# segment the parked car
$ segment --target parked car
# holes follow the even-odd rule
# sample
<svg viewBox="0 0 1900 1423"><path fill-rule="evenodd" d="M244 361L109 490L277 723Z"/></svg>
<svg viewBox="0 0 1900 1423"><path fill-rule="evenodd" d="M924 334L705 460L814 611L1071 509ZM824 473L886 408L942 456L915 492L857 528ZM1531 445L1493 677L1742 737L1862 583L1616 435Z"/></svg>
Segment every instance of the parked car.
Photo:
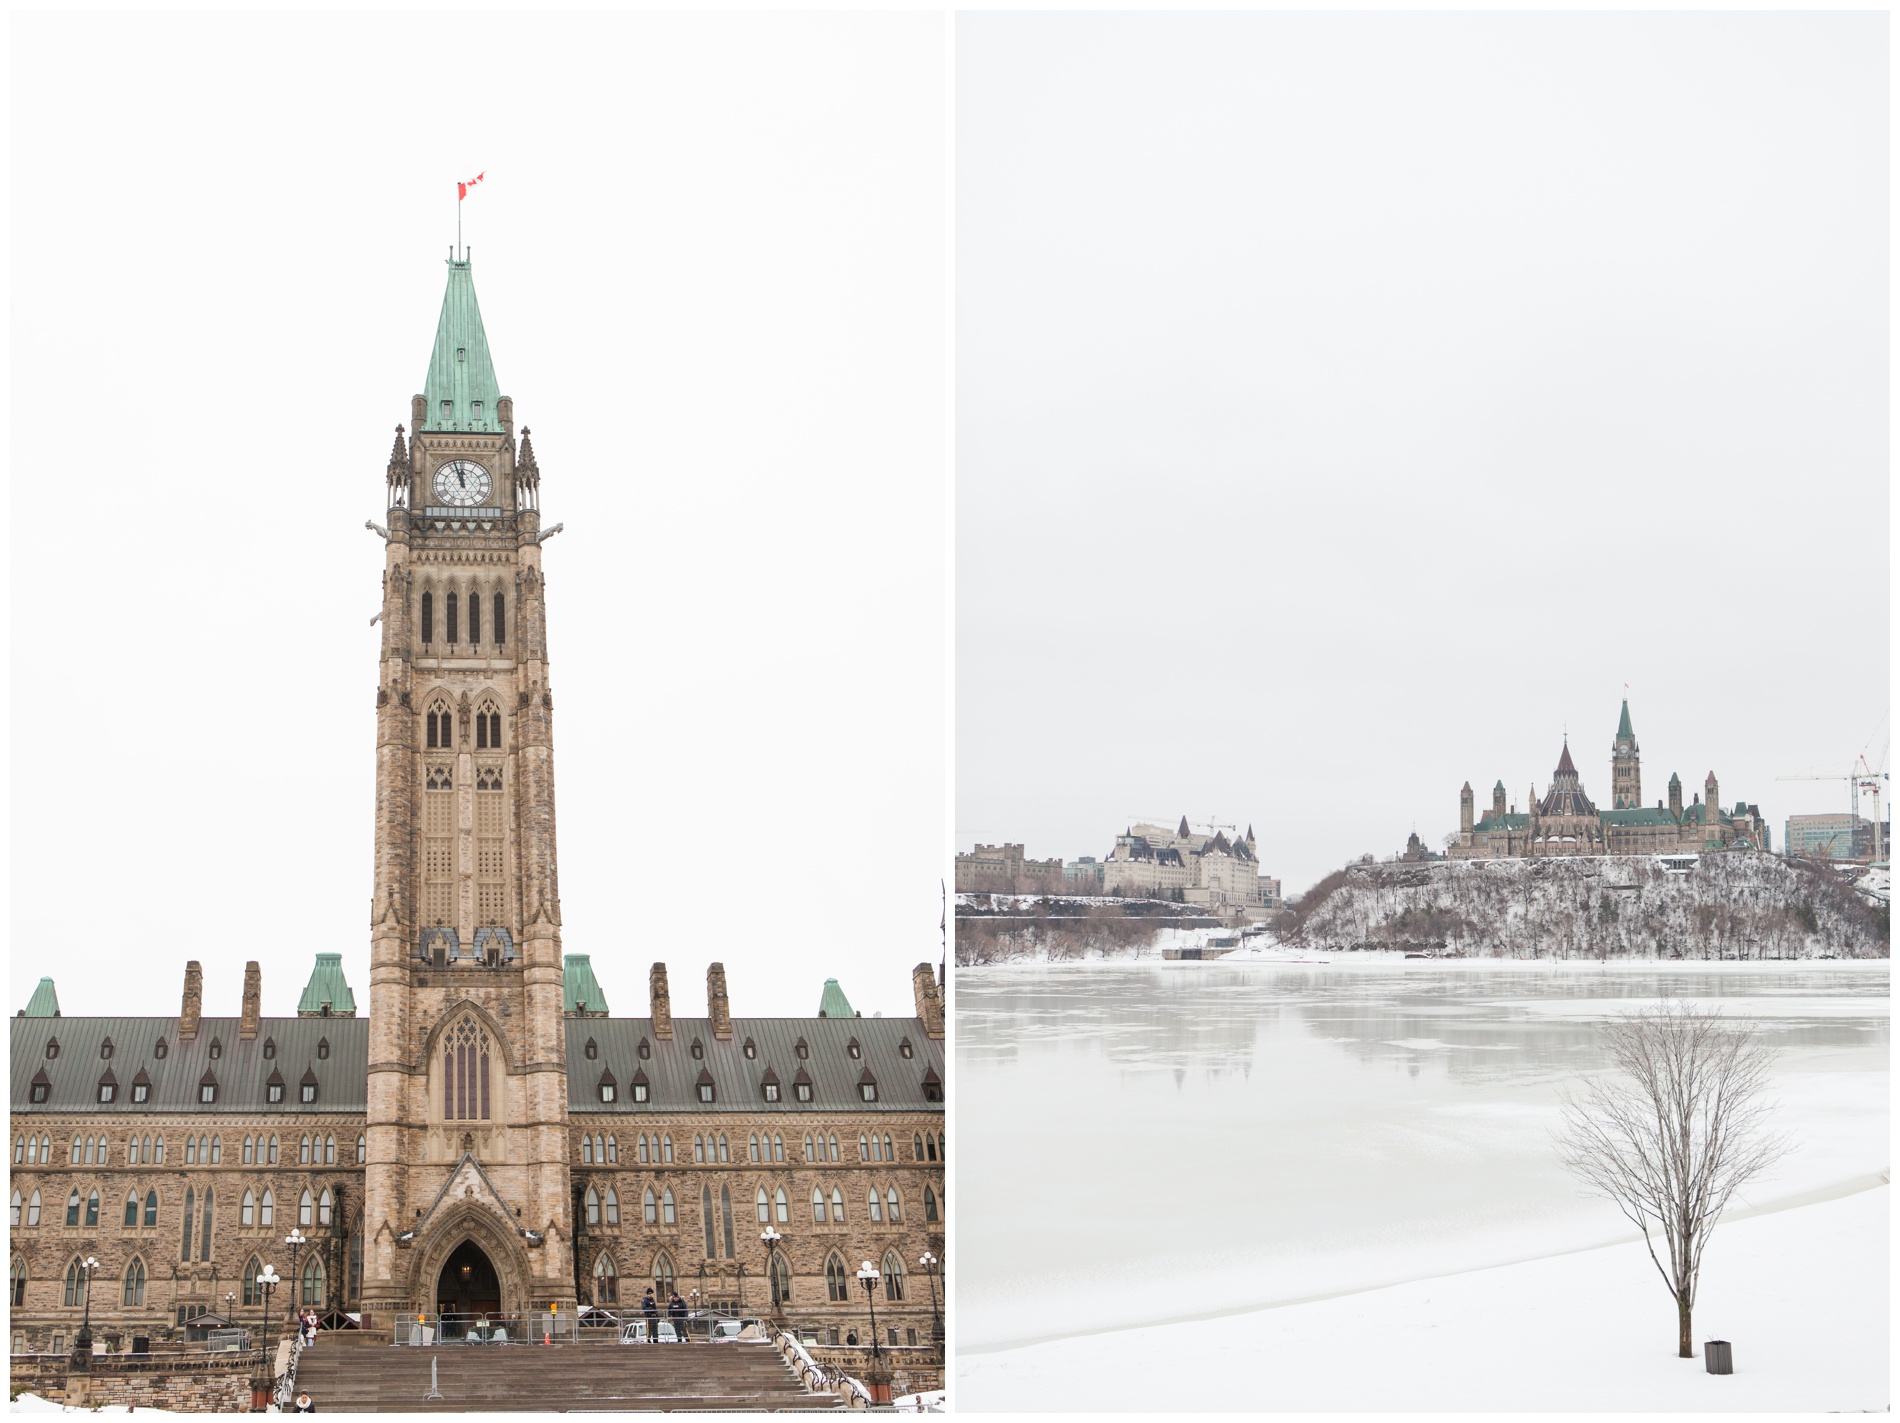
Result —
<svg viewBox="0 0 1900 1423"><path fill-rule="evenodd" d="M740 1336L743 1325L739 1320L717 1320L712 1323L710 1335L711 1342L721 1342L736 1341Z"/></svg>

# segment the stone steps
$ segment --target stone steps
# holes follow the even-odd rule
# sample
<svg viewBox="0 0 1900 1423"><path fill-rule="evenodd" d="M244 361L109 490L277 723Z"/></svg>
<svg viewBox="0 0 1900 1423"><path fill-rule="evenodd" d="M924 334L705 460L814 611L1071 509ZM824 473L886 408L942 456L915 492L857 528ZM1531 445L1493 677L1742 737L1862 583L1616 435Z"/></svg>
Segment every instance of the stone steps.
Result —
<svg viewBox="0 0 1900 1423"><path fill-rule="evenodd" d="M453 1344L431 1348L393 1347L355 1341L343 1344L326 1337L299 1359L297 1382L322 1412L396 1412L678 1410L702 1411L835 1409L842 1405L834 1396L807 1392L773 1346L760 1342L672 1345L567 1344L554 1346ZM433 1359L442 1400L427 1400Z"/></svg>

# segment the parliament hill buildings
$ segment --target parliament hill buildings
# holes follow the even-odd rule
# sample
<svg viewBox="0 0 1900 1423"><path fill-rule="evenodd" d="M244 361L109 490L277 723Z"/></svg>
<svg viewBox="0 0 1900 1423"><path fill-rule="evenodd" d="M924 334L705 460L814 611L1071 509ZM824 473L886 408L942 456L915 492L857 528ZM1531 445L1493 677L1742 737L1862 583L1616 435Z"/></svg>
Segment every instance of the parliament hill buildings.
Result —
<svg viewBox="0 0 1900 1423"><path fill-rule="evenodd" d="M1625 700L1611 754L1611 807L1602 810L1588 798L1566 742L1546 794L1539 799L1533 785L1522 812L1508 802L1502 780L1493 787L1490 810L1480 819L1475 817L1474 794L1468 781L1461 790L1459 833L1445 853L1452 859L1592 855L1648 855L1693 853L1737 847L1769 850L1769 833L1758 806L1738 801L1726 812L1720 806L1719 784L1713 770L1688 805L1684 806L1680 777L1671 773L1666 804L1660 797L1652 808L1643 804L1639 749Z"/></svg>
<svg viewBox="0 0 1900 1423"><path fill-rule="evenodd" d="M205 1314L258 1318L257 1275L268 1263L286 1280L270 1305L356 1313L370 1327L415 1310L526 1317L587 1303L636 1308L645 1286L829 1331L865 1326L861 1262L880 1268L876 1318L889 1343L929 1343L938 1315L919 1257L944 1254L945 1192L943 1006L932 966L912 972L915 1017L859 1018L832 984L814 1017L734 1018L721 965L706 967L706 1017L675 1016L665 964L652 964L646 1015L613 1016L586 956L562 954L544 543L536 455L495 375L467 260L452 259L427 376L387 461L380 655L375 692L374 869L366 1016L335 954L319 954L293 1017L264 1015L260 965L248 966L236 1017L207 1016L198 963L187 964L177 1012L158 1016L62 1016L50 980L11 1025L11 1315L14 1351L69 1349L80 1325L91 1256L91 1325L103 1338L160 1337Z"/></svg>

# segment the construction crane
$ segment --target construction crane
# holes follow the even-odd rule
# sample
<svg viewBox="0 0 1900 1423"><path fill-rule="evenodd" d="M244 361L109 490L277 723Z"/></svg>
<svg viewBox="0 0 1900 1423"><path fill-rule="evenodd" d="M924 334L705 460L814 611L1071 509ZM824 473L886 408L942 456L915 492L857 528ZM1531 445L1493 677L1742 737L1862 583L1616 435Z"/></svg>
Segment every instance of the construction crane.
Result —
<svg viewBox="0 0 1900 1423"><path fill-rule="evenodd" d="M1864 753L1857 757L1849 772L1843 775L1813 774L1776 777L1778 781L1846 781L1848 790L1850 821L1859 821L1862 797L1870 793L1874 799L1873 838L1873 860L1881 861L1887 858L1882 828L1882 804L1889 775L1885 769L1874 769Z"/></svg>

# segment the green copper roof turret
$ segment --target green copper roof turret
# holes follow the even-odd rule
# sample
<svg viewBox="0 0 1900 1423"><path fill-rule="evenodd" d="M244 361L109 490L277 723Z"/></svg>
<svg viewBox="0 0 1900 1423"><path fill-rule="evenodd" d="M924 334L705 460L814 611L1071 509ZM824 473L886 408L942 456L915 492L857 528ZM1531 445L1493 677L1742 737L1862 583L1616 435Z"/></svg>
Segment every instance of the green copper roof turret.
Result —
<svg viewBox="0 0 1900 1423"><path fill-rule="evenodd" d="M1621 741L1634 739L1627 699L1624 698L1617 735L1617 740Z"/></svg>
<svg viewBox="0 0 1900 1423"><path fill-rule="evenodd" d="M818 1012L818 1016L826 1018L850 1018L857 1016L836 979L832 978L825 981Z"/></svg>
<svg viewBox="0 0 1900 1423"><path fill-rule="evenodd" d="M53 979L49 977L41 977L25 1011L26 1017L44 1017L55 1018L60 1016L60 1012Z"/></svg>
<svg viewBox="0 0 1900 1423"><path fill-rule="evenodd" d="M315 957L315 965L298 1004L298 1016L329 1016L354 1017L356 1010L354 996L343 974L340 953L318 953Z"/></svg>
<svg viewBox="0 0 1900 1423"><path fill-rule="evenodd" d="M606 1016L609 1010L604 994L591 969L590 955L570 954L564 956L563 1005L564 1013L571 1014L583 1013L588 1016Z"/></svg>
<svg viewBox="0 0 1900 1423"><path fill-rule="evenodd" d="M429 431L500 431L497 407L500 394L473 285L469 261L450 261L447 285L424 389L426 413L421 429Z"/></svg>

